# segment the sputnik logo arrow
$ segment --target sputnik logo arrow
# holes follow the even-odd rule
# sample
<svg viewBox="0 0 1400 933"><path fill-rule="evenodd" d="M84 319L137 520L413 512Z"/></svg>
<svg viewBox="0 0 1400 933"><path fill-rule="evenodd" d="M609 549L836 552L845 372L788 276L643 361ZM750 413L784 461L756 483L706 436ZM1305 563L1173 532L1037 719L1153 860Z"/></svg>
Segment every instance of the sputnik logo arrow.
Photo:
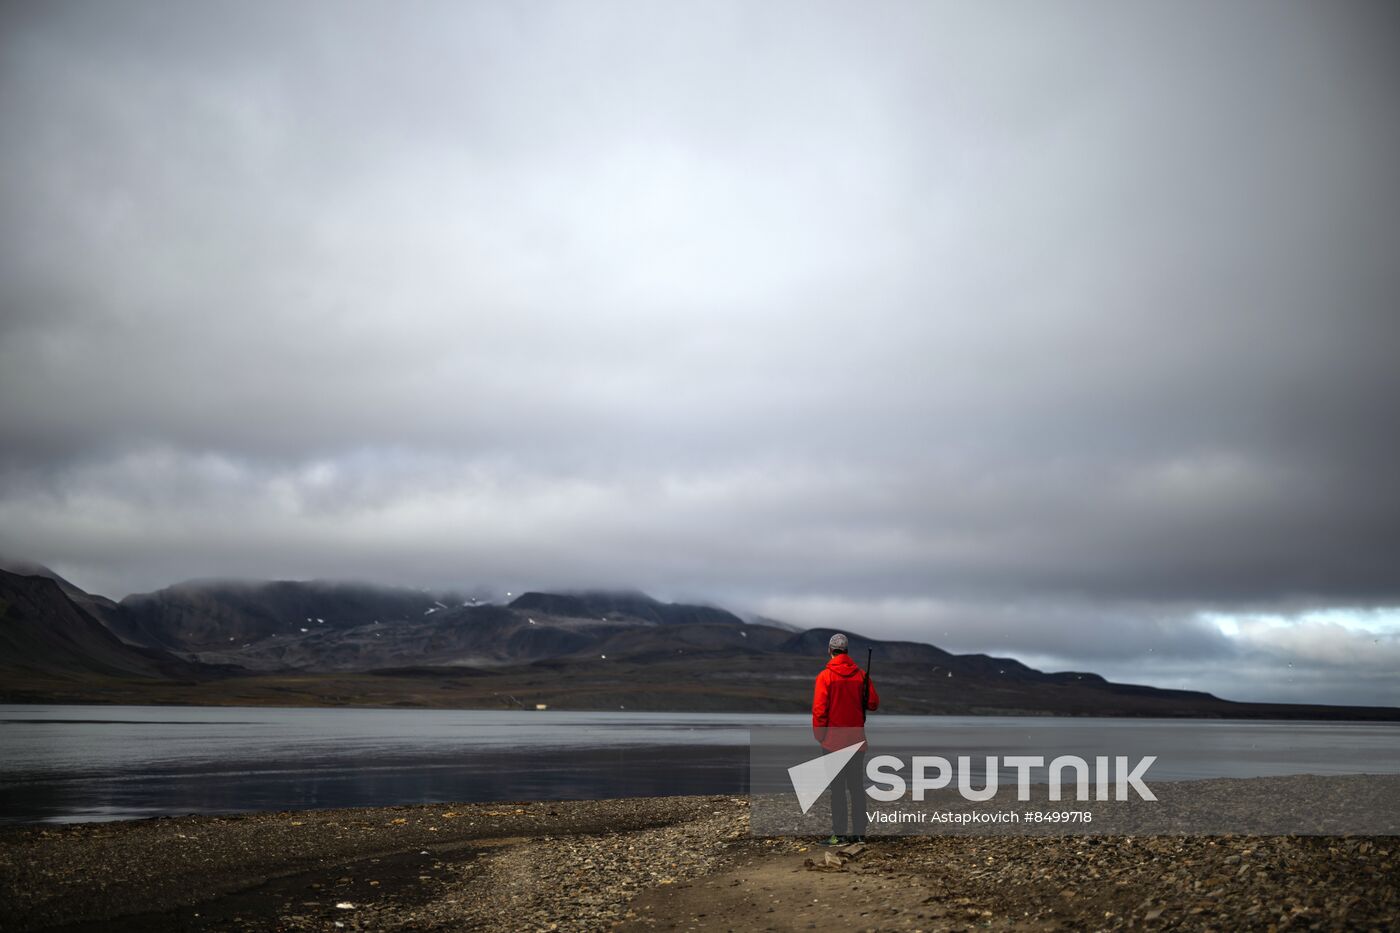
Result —
<svg viewBox="0 0 1400 933"><path fill-rule="evenodd" d="M844 748L788 768L788 773L803 814L806 814L844 767L866 742L860 741Z"/></svg>

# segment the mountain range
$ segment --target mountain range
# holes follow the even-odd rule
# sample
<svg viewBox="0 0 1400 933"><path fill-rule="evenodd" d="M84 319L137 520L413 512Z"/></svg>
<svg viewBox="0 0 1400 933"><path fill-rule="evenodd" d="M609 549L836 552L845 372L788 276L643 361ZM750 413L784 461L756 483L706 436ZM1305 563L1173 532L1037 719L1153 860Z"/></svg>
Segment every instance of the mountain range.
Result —
<svg viewBox="0 0 1400 933"><path fill-rule="evenodd" d="M660 602L640 592L525 593L504 604L451 594L346 583L193 581L116 601L90 594L38 564L7 561L0 572L0 701L312 706L324 705L667 710L803 711L809 707L812 679L825 661L830 629L800 629L770 620L747 620L718 607ZM869 639L849 631L852 655L863 663L870 648L886 712L943 714L1195 716L1257 718L1400 719L1400 709L1230 702L1207 693L1114 683L1089 672L1041 672L1010 658L951 653L927 643Z"/></svg>

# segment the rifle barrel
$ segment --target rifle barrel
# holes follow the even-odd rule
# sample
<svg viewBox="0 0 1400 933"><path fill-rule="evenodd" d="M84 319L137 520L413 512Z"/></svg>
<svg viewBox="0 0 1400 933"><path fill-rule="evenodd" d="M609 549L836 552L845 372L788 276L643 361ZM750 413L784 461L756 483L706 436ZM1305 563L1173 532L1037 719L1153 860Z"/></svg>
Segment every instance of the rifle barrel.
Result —
<svg viewBox="0 0 1400 933"><path fill-rule="evenodd" d="M870 670L873 653L873 648L868 647L867 652L867 665L862 685L862 717L864 721L869 702L870 676Z"/></svg>

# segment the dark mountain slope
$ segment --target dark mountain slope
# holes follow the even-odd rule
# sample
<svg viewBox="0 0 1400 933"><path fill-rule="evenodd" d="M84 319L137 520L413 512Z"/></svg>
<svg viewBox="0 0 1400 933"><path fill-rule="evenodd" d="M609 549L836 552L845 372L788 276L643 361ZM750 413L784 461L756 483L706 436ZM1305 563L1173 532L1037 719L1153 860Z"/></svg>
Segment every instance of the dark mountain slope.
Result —
<svg viewBox="0 0 1400 933"><path fill-rule="evenodd" d="M786 642L789 632L764 626L708 624L701 623L660 627L638 627L618 631L589 645L587 649L588 656L627 660L637 663L688 658L696 661L709 657L725 657L738 652L753 654L773 652Z"/></svg>
<svg viewBox="0 0 1400 933"><path fill-rule="evenodd" d="M42 564L0 556L0 570L21 576L35 576L44 577L55 581L67 597L99 621L107 625L109 620L118 610L118 603L106 597L88 593Z"/></svg>
<svg viewBox="0 0 1400 933"><path fill-rule="evenodd" d="M125 644L70 598L54 578L42 576L22 576L0 570L0 669L9 677L16 674L67 677L96 674L111 677L137 677L157 679L206 677L212 672L158 650Z"/></svg>
<svg viewBox="0 0 1400 933"><path fill-rule="evenodd" d="M880 663L895 662L915 662L923 664L944 664L955 656L932 645L905 641L884 641L863 636L843 629L848 638L850 655L864 666L867 649L874 649ZM830 637L838 630L827 628L815 628L792 634L775 650L785 653L816 657L826 656Z"/></svg>
<svg viewBox="0 0 1400 933"><path fill-rule="evenodd" d="M956 655L929 644L906 641L881 641L847 631L851 655L863 665L867 648L874 648L875 663L884 664L909 662L932 666L935 671L951 672L957 675L1021 678L1036 681L1044 681L1056 676L1043 673L1010 658L1000 658L978 653L974 654ZM792 636L778 650L788 653L820 656L826 653L829 638L837 630L821 628L808 630Z"/></svg>

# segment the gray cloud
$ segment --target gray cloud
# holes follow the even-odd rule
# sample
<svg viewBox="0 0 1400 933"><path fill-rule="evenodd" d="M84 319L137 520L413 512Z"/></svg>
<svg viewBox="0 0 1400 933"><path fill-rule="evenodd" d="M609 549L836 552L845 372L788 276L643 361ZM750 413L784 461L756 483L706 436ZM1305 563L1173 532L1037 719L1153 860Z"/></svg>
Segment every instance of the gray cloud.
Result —
<svg viewBox="0 0 1400 933"><path fill-rule="evenodd" d="M844 613L878 635L944 630L952 647L1018 653L1176 677L1163 656L1244 664L1262 649L1200 621L1199 612L1400 605L1400 488L1392 479L1400 448L1396 241L1400 243L1397 15L1383 3L981 7L971 4L413 4L181 5L122 3L4 7L0 55L0 549L44 560L113 595L195 575L354 576L415 584L634 585L825 621ZM1343 695L1347 674L1296 647L1323 697Z"/></svg>

